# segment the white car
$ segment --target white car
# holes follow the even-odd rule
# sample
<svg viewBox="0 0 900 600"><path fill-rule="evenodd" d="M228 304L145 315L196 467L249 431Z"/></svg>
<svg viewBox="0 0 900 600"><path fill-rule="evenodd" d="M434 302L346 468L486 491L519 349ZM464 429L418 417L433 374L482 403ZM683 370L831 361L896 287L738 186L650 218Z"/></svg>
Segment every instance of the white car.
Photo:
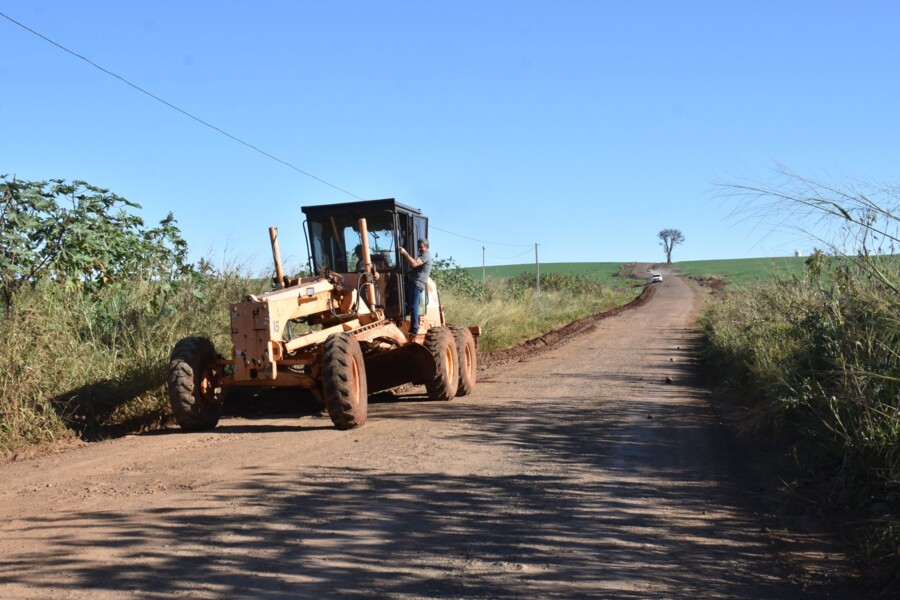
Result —
<svg viewBox="0 0 900 600"><path fill-rule="evenodd" d="M658 273L653 273L650 278L650 283L655 283L662 282L663 280L662 275Z"/></svg>

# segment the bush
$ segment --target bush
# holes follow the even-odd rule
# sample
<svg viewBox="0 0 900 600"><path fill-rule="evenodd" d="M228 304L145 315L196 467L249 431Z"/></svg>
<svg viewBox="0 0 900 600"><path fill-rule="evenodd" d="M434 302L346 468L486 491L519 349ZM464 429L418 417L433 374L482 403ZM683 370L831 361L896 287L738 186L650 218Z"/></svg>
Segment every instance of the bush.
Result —
<svg viewBox="0 0 900 600"><path fill-rule="evenodd" d="M459 297L474 299L479 299L483 297L484 289L481 284L472 279L468 272L461 268L452 258L445 259L435 259L433 265L431 276L440 290L449 292Z"/></svg>
<svg viewBox="0 0 900 600"><path fill-rule="evenodd" d="M799 468L794 477L794 491L815 499L824 511L847 518L858 539L877 560L896 560L900 541L900 453L897 449L900 435L900 296L895 291L900 278L897 260L873 257L837 258L827 285L817 277L823 258L809 262L810 272L807 278L782 279L711 303L699 321L706 337L710 362L725 384L740 394L750 406L746 424L755 430L768 429L789 445Z"/></svg>
<svg viewBox="0 0 900 600"><path fill-rule="evenodd" d="M897 595L900 584L900 346L900 187L889 186L867 190L813 181L779 167L773 184L740 183L723 186L727 194L744 199L740 211L814 232L810 236L829 245L833 258L818 250L806 262L807 276L757 288L740 298L732 298L711 306L703 321L712 360L722 367L732 385L743 383L750 390L758 423L781 427L799 465L795 487L802 487L805 497L844 525L873 559L876 577L881 577L880 596Z"/></svg>
<svg viewBox="0 0 900 600"><path fill-rule="evenodd" d="M59 282L72 289L94 292L111 285L126 285L134 279L151 279L166 284L193 276L191 266L186 263L187 245L182 238L171 213L155 227L149 229L135 212L140 206L106 190L81 181L69 184L62 180L35 182L8 180L4 174L0 179L0 290L8 317L13 314L15 297L21 290L48 280Z"/></svg>
<svg viewBox="0 0 900 600"><path fill-rule="evenodd" d="M0 452L8 452L27 444L56 439L77 434L91 439L123 429L138 429L168 420L168 407L163 385L169 355L176 341L189 335L203 335L214 339L219 349L229 349L229 303L252 291L249 280L237 270L204 275L175 287L170 282L136 281L127 286L110 287L90 295L56 282L45 282L18 295L16 318L0 318L0 358L7 367L0 380Z"/></svg>
<svg viewBox="0 0 900 600"><path fill-rule="evenodd" d="M203 334L223 342L227 341L229 302L245 293L247 280L237 272L216 272L204 261L198 268L186 262L187 246L171 213L155 227L147 227L136 213L140 206L103 189L78 180L70 184L62 180L27 182L0 176L0 296L5 304L0 321L0 359L7 368L0 378L0 451L8 452L22 445L71 435L73 431L86 436L102 435L113 426L137 427L166 419L167 411L161 382L170 351L176 339L192 334Z"/></svg>

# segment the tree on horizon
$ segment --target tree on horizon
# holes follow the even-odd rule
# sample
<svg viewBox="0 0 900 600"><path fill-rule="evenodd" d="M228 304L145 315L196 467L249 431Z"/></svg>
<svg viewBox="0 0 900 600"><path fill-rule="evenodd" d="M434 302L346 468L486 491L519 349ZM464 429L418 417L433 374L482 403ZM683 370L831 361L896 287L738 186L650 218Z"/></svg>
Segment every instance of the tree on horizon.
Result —
<svg viewBox="0 0 900 600"><path fill-rule="evenodd" d="M674 247L684 242L684 236L680 230L674 229L664 229L659 232L658 236L660 239L666 255L666 263L671 265L672 261L671 257Z"/></svg>

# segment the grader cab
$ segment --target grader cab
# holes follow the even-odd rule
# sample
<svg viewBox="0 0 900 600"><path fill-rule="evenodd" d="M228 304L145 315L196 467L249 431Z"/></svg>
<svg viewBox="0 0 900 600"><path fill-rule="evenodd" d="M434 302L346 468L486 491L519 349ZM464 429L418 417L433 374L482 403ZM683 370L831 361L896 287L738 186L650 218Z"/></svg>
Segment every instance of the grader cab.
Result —
<svg viewBox="0 0 900 600"><path fill-rule="evenodd" d="M454 327L447 324L437 288L430 278L420 300L418 336L411 337L408 311L404 301L409 267L398 251L402 247L413 252L417 239L428 235L428 219L418 210L389 199L304 207L311 277L291 278L283 274L276 228L269 228L275 266L274 290L249 296L231 306L231 353L228 359L219 355L208 337L189 337L177 342L170 358L167 387L174 418L184 430L202 430L216 427L227 391L236 387L278 388L287 387L308 389L328 411L335 426L343 430L360 426L367 420L367 395L406 384L424 384L430 399L445 400L471 393L476 383L476 341L481 330L477 327Z"/></svg>

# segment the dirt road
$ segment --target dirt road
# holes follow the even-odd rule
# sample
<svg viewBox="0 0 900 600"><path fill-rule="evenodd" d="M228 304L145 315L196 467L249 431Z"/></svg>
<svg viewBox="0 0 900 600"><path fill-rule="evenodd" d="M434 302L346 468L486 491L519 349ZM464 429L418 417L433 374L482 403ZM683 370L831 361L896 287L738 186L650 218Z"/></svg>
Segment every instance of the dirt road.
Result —
<svg viewBox="0 0 900 600"><path fill-rule="evenodd" d="M668 277L648 304L598 323L595 328L531 359L494 367L485 372L474 395L439 404L414 395L371 405L369 421L362 429L339 433L325 419L311 415L256 419L226 418L212 433L188 434L170 430L130 437L0 466L0 499L4 518L0 532L0 598L282 598L286 597L499 598L796 598L824 596L808 578L800 585L761 523L731 467L727 441L704 392L691 377L692 316L702 303L702 295L680 278Z"/></svg>

